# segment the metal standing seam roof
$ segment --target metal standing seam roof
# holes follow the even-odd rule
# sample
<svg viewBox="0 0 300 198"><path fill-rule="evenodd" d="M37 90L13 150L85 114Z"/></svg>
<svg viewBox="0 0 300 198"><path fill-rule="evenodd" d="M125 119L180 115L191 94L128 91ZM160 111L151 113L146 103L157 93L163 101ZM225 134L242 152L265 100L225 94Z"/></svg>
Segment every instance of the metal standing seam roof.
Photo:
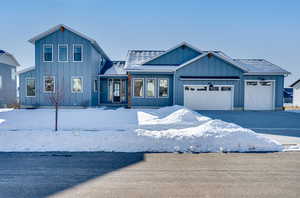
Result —
<svg viewBox="0 0 300 198"><path fill-rule="evenodd" d="M0 63L2 63L13 66L17 67L21 65L19 63L13 55L9 53L4 50L0 49Z"/></svg>
<svg viewBox="0 0 300 198"><path fill-rule="evenodd" d="M138 66L142 66L140 64L146 61L146 60L150 60L150 59L159 55L165 52L166 51L160 50L129 50L127 54L126 60L125 69L133 68Z"/></svg>
<svg viewBox="0 0 300 198"><path fill-rule="evenodd" d="M124 68L125 64L125 61L112 61L112 66L106 70L104 74L102 75L126 75L126 72Z"/></svg>

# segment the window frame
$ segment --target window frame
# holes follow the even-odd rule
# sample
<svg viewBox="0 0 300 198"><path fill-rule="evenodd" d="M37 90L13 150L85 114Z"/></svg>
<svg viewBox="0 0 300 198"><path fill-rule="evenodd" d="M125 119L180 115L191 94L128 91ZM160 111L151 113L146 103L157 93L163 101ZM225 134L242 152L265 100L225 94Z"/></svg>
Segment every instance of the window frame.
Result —
<svg viewBox="0 0 300 198"><path fill-rule="evenodd" d="M83 88L84 83L83 80L83 76L71 76L71 93L76 94L78 94L83 93L84 87ZM81 80L81 82L82 88L80 92L77 92L73 91L73 79L75 79L76 78L80 78Z"/></svg>
<svg viewBox="0 0 300 198"><path fill-rule="evenodd" d="M43 57L43 62L53 62L53 44L43 44L43 55L42 53ZM51 55L51 61L46 61L45 58L45 47L47 46L51 46L52 51L51 52L52 57Z"/></svg>
<svg viewBox="0 0 300 198"><path fill-rule="evenodd" d="M69 62L69 53L68 55L69 52L68 48L68 44L58 44L58 62ZM67 50L66 54L67 52L66 61L61 61L60 58L60 48L61 46L65 46L66 48L66 52Z"/></svg>
<svg viewBox="0 0 300 198"><path fill-rule="evenodd" d="M169 82L169 78L158 78L158 87L157 85L158 89L157 92L158 90L158 98L169 98L169 94L170 96L169 92L169 88L170 86ZM159 89L160 91L160 80L167 80L168 85L167 90L167 96L160 96Z"/></svg>
<svg viewBox="0 0 300 198"><path fill-rule="evenodd" d="M26 82L25 86L27 87L25 87L26 93L26 97L36 97L36 78L32 77L27 77L26 79L25 77L25 82ZM34 80L34 96L28 96L27 84L29 83L27 83L28 81L29 80Z"/></svg>
<svg viewBox="0 0 300 198"><path fill-rule="evenodd" d="M46 93L51 93L49 94L55 93L56 87L56 81L55 76L47 75L48 76L43 76L43 92ZM46 91L45 88L45 83L46 77L53 77L54 84L53 89L53 91Z"/></svg>
<svg viewBox="0 0 300 198"><path fill-rule="evenodd" d="M156 98L156 86L157 82L156 84L156 78L146 78L145 81L146 81L145 86L146 84L145 89L145 97L148 98ZM154 80L154 96L149 96L147 95L148 91L148 80Z"/></svg>
<svg viewBox="0 0 300 198"><path fill-rule="evenodd" d="M144 98L145 97L145 93L143 92L145 92L145 88L143 87L145 87L144 78L133 78L132 81L133 81L132 86L132 91L133 89L132 96L134 98ZM134 87L135 83L135 80L142 80L143 84L142 87L143 91L142 92L142 96L135 96L135 85Z"/></svg>
<svg viewBox="0 0 300 198"><path fill-rule="evenodd" d="M3 87L3 82L2 75L0 75L0 89L4 88Z"/></svg>
<svg viewBox="0 0 300 198"><path fill-rule="evenodd" d="M83 44L73 44L73 48L72 51L73 49L72 54L73 58L73 62L83 62ZM75 61L74 58L74 54L75 50L74 52L75 46L81 46L81 60L79 61Z"/></svg>

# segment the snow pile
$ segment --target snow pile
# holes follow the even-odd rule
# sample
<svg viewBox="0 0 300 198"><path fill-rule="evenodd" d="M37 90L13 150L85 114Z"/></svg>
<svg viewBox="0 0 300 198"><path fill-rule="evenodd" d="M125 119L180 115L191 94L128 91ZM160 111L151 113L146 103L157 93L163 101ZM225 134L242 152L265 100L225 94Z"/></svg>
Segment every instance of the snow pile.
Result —
<svg viewBox="0 0 300 198"><path fill-rule="evenodd" d="M92 109L64 109L59 111L59 125L60 131L53 133L54 110L49 109L27 110L17 110L0 112L0 147L0 151L104 151L127 152L233 152L266 151L282 151L283 147L277 142L234 124L212 119L180 106L174 106L153 110L131 109L125 109L121 108L116 110Z"/></svg>

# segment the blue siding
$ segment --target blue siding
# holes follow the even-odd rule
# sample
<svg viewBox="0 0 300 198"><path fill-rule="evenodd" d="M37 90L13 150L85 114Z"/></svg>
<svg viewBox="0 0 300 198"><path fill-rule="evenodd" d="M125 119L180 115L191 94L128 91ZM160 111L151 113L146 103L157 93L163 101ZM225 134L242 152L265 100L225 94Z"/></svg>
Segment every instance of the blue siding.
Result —
<svg viewBox="0 0 300 198"><path fill-rule="evenodd" d="M36 80L36 72L35 70L31 70L20 74L19 77L19 87L20 101L20 105L25 106L39 106L36 95L35 97L27 97L26 94L26 79L29 78L35 78Z"/></svg>
<svg viewBox="0 0 300 198"><path fill-rule="evenodd" d="M17 88L16 85L16 77L14 81L11 77L11 75L12 69L16 69L16 67L15 66L11 66L6 64L0 63L0 75L2 78L2 88L0 88L0 107L4 105L14 104L17 102L16 99Z"/></svg>
<svg viewBox="0 0 300 198"><path fill-rule="evenodd" d="M123 77L117 76L111 76L109 77L101 77L100 82L100 103L103 104L112 104L111 100L110 102L109 99L109 92L108 79L126 79L125 86L125 92L126 96L128 96L128 83L127 76L121 76ZM127 99L129 98L127 97L126 97L126 101L122 102L122 104L126 104L128 103Z"/></svg>
<svg viewBox="0 0 300 198"><path fill-rule="evenodd" d="M134 106L168 106L173 105L173 75L171 74L133 74L135 73L131 74L132 78L132 79L137 78L142 78L144 79L144 97L142 98L136 98L132 96L131 97L131 105ZM145 90L146 85L146 81L145 80L148 78L154 78L158 79L161 78L165 78L169 79L169 97L165 98L159 98L157 94L155 98L147 98L146 95L146 88ZM158 83L156 80L156 93L159 93L158 92ZM134 90L131 87L132 91ZM132 85L133 87L133 83L131 83Z"/></svg>
<svg viewBox="0 0 300 198"><path fill-rule="evenodd" d="M183 89L184 85L206 85L210 83L217 85L234 85L234 108L243 108L243 99L241 94L243 93L241 85L242 83L242 79L240 80L197 80L193 81L181 80L179 76L237 76L242 78L243 74L241 70L219 58L214 56L210 57L206 56L176 71L175 76L175 104L182 105L184 104L184 91Z"/></svg>
<svg viewBox="0 0 300 198"><path fill-rule="evenodd" d="M153 60L146 63L148 65L179 65L191 59L196 57L196 56L200 55L200 53L191 48L184 45L184 47L180 47L173 50Z"/></svg>
<svg viewBox="0 0 300 198"><path fill-rule="evenodd" d="M93 93L93 82L97 77L100 67L101 55L94 48L89 41L65 29L64 33L59 30L35 42L35 48L36 82L37 95L36 96L36 103L41 106L46 106L51 105L49 98L49 94L43 92L43 78L48 75L55 76L55 83L58 90L63 90L63 99L60 105L67 106L88 106L97 105L98 97L98 93ZM72 76L79 76L83 78L83 93L71 93L71 80ZM69 62L58 62L58 44L68 44L68 52ZM43 62L43 44L53 44L53 62ZM73 62L73 44L81 44L83 47L83 62ZM26 106L26 100L21 102Z"/></svg>

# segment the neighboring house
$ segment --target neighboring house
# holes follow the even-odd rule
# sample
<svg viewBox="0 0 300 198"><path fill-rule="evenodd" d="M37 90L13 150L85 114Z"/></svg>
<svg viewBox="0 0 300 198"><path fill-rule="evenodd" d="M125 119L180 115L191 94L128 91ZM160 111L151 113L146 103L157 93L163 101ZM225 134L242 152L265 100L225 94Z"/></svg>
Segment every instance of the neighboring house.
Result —
<svg viewBox="0 0 300 198"><path fill-rule="evenodd" d="M3 50L0 50L0 107L4 107L9 105L16 104L17 100L16 99L17 89L16 80L16 67L20 66L18 62L13 55Z"/></svg>
<svg viewBox="0 0 300 198"><path fill-rule="evenodd" d="M22 107L33 106L50 106L49 96L57 91L63 92L62 106L88 106L111 105L122 105L132 107L157 107L173 105L183 105L193 109L226 110L281 110L283 106L283 98L284 78L289 72L263 59L233 59L220 51L205 51L194 47L187 43L183 42L168 50L129 50L126 59L122 61L112 61L99 46L96 41L64 25L59 25L29 40L35 45L35 66L20 73L20 99Z"/></svg>
<svg viewBox="0 0 300 198"><path fill-rule="evenodd" d="M296 81L291 85L289 86L293 88L293 106L300 106L300 79L299 79Z"/></svg>
<svg viewBox="0 0 300 198"><path fill-rule="evenodd" d="M284 103L292 103L293 101L293 88L284 88Z"/></svg>

